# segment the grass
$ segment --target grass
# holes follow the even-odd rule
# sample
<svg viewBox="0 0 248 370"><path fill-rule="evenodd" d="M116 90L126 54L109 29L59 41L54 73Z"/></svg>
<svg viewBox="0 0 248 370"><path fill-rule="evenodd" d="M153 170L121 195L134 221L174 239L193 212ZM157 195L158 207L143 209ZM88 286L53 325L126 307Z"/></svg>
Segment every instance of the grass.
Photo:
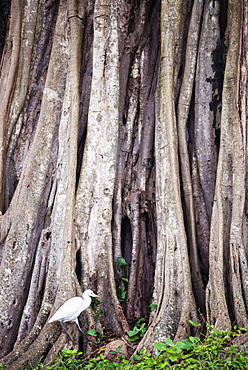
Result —
<svg viewBox="0 0 248 370"><path fill-rule="evenodd" d="M168 338L164 343L158 342L154 344L155 348L159 351L159 355L153 356L144 350L138 355L134 354L130 359L121 358L121 354L117 348L116 355L116 362L109 362L101 352L97 358L86 358L82 353L75 350L63 350L55 360L48 365L39 364L31 370L76 370L83 369L88 370L93 369L98 370L102 369L107 370L112 370L165 369L172 370L183 369L191 370L195 369L200 370L248 370L248 347L233 345L231 340L248 330L244 329L231 329L226 331L220 330L216 330L212 327L208 325L209 335L200 340L198 337L191 337L175 344Z"/></svg>

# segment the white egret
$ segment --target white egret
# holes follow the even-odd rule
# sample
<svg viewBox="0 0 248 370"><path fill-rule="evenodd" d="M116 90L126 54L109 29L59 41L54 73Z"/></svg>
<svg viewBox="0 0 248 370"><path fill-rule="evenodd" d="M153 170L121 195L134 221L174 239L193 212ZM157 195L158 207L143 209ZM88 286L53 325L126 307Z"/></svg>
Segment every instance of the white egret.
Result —
<svg viewBox="0 0 248 370"><path fill-rule="evenodd" d="M79 331L85 335L84 331L79 327L78 317L81 313L83 311L90 306L91 302L91 297L101 298L98 295L94 294L92 290L88 289L83 293L82 297L75 297L71 298L64 303L55 313L49 320L48 322L51 323L55 321L59 321L63 329L68 336L70 336L69 335L63 323L69 321L74 322L77 324Z"/></svg>

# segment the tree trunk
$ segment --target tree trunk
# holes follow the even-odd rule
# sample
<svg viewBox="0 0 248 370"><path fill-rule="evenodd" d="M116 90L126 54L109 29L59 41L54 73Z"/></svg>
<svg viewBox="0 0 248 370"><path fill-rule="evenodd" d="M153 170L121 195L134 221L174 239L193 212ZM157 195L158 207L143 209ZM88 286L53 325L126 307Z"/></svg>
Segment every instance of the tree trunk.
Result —
<svg viewBox="0 0 248 370"><path fill-rule="evenodd" d="M68 343L58 324L48 324L48 319L64 301L90 287L101 296L102 323L120 336L126 333L133 321L141 317L149 317L148 330L136 349L148 348L153 351L153 342L170 337L176 341L194 333L188 320L204 323L206 319L217 328L226 328L235 322L240 326L247 326L248 289L247 262L247 95L247 3L240 0L150 0L117 2L113 0L30 0L7 0L2 3L3 15L1 22L0 54L1 58L0 93L1 108L0 121L0 348L1 361L9 369L24 369L26 364L48 359L61 348L72 345L77 349L81 342L73 324L67 324L74 343ZM82 327L102 329L92 310L88 309L83 315ZM126 260L125 267L117 262L120 256ZM151 302L158 306L154 312L149 312Z"/></svg>

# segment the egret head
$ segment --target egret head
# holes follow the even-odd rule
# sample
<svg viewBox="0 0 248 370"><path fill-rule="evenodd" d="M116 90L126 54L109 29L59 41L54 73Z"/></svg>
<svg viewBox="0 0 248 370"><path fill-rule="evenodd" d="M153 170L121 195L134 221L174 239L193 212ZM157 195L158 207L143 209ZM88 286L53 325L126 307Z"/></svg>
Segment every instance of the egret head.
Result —
<svg viewBox="0 0 248 370"><path fill-rule="evenodd" d="M84 294L88 295L88 296L100 299L100 297L93 292L93 291L89 289L85 291Z"/></svg>

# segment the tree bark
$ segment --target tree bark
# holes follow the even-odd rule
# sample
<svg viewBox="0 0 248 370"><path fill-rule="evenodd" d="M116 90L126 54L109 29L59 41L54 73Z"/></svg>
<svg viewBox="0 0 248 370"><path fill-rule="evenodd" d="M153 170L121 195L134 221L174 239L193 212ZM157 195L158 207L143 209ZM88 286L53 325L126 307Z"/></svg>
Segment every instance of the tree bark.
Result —
<svg viewBox="0 0 248 370"><path fill-rule="evenodd" d="M228 48L225 72L223 86L221 119L221 127L220 148L218 160L214 203L211 223L209 253L209 280L207 288L207 298L208 320L218 328L229 328L234 318L231 314L234 307L228 304L230 297L229 289L232 285L229 279L233 279L236 274L235 268L230 272L227 268L230 262L230 258L235 250L237 241L231 241L235 237L232 232L233 226L235 230L237 208L235 211L235 205L242 208L242 202L239 195L241 191L242 177L240 177L242 170L242 154L237 149L238 141L241 140L240 124L240 120L238 116L238 92L239 86L241 35L240 26L242 16L242 4L238 1L230 1L228 9Z"/></svg>
<svg viewBox="0 0 248 370"><path fill-rule="evenodd" d="M67 323L73 342L68 343L58 323L48 324L48 319L64 301L90 287L101 296L103 314L99 322L91 308L81 316L84 329L95 328L101 333L105 325L119 336L124 335L138 318L148 318L148 330L136 349L148 348L153 351L153 342L170 337L176 341L195 333L188 320L203 323L207 320L217 328L227 328L234 322L243 327L247 327L247 225L247 33L247 3L240 0L150 0L117 2L113 0L41 0L6 2L0 29L5 38L0 40L1 61L0 74L0 209L0 359L8 369L21 369L42 359L46 362L63 347L80 348L81 340L73 324ZM125 267L118 263L119 256L125 259ZM149 309L151 303L158 306L152 313Z"/></svg>

